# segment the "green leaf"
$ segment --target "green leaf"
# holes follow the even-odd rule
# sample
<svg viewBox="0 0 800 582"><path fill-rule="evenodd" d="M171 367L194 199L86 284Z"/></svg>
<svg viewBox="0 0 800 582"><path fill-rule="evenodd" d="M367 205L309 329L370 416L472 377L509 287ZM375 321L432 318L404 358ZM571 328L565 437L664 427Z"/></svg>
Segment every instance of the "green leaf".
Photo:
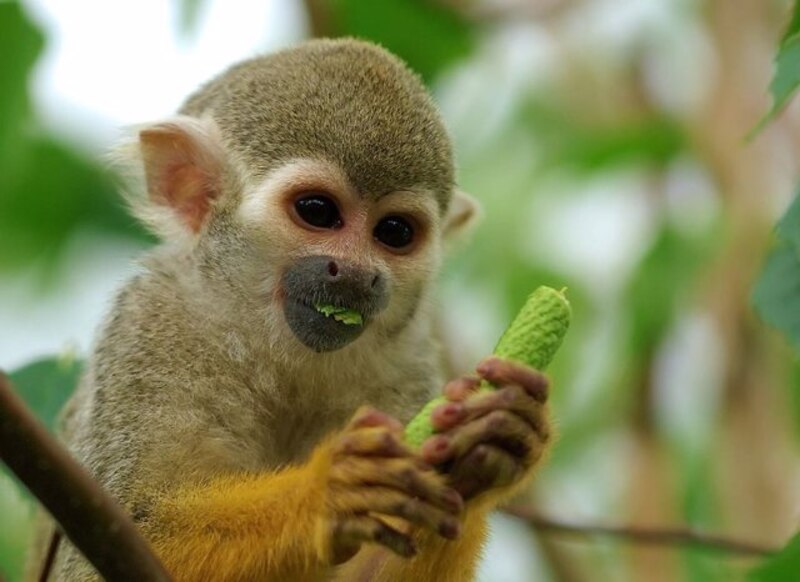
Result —
<svg viewBox="0 0 800 582"><path fill-rule="evenodd" d="M800 253L800 194L794 198L794 199L785 213L778 223L777 228L778 235L784 240L788 241L792 245L796 252Z"/></svg>
<svg viewBox="0 0 800 582"><path fill-rule="evenodd" d="M782 38L775 61L773 78L770 86L773 102L771 109L758 124L750 134L750 138L756 134L780 112L792 97L800 84L800 2L795 1L791 20Z"/></svg>
<svg viewBox="0 0 800 582"><path fill-rule="evenodd" d="M798 580L798 573L800 573L800 533L797 533L784 548L775 556L766 560L760 565L752 570L748 576L748 582L794 582Z"/></svg>
<svg viewBox="0 0 800 582"><path fill-rule="evenodd" d="M55 428L57 415L76 387L82 368L82 364L67 357L41 359L13 372L9 376L17 392L38 417L51 430Z"/></svg>
<svg viewBox="0 0 800 582"><path fill-rule="evenodd" d="M777 241L766 257L762 270L753 289L752 302L758 315L764 322L782 332L788 339L791 346L796 350L800 347L800 196L797 196L777 225ZM790 404L795 420L795 428L800 432L800 361L796 360L792 363L790 389Z"/></svg>
<svg viewBox="0 0 800 582"><path fill-rule="evenodd" d="M764 322L774 327L786 335L795 348L800 347L800 194L793 201L777 225L777 242L768 255L754 289L752 301L758 314Z"/></svg>
<svg viewBox="0 0 800 582"><path fill-rule="evenodd" d="M775 64L776 70L770 88L773 98L773 106L769 116L773 117L784 107L800 85L800 34L795 34L784 43L780 49Z"/></svg>
<svg viewBox="0 0 800 582"><path fill-rule="evenodd" d="M755 287L753 294L753 302L757 312L763 321L784 333L796 348L800 345L800 262L797 251L789 242L780 240L770 252Z"/></svg>
<svg viewBox="0 0 800 582"><path fill-rule="evenodd" d="M795 1L793 7L790 22L785 31L781 41L782 46L798 33L800 33L800 2Z"/></svg>
<svg viewBox="0 0 800 582"><path fill-rule="evenodd" d="M471 53L475 45L475 32L469 22L456 12L440 3L423 0L387 0L375 1L353 0L331 0L330 7L336 35L359 37L377 42L403 59L429 83L443 70Z"/></svg>

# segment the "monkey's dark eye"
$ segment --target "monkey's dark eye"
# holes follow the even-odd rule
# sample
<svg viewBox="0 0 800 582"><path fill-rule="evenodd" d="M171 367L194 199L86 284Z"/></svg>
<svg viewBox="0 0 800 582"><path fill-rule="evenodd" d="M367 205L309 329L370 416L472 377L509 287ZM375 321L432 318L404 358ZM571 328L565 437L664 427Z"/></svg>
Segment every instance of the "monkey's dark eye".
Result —
<svg viewBox="0 0 800 582"><path fill-rule="evenodd" d="M296 200L294 206L298 215L302 220L310 225L320 228L336 229L342 226L343 222L337 206L331 198L321 194L312 194Z"/></svg>
<svg viewBox="0 0 800 582"><path fill-rule="evenodd" d="M387 246L394 248L402 248L408 246L413 240L414 234L414 230L409 221L402 217L398 216L387 216L378 222L374 229L373 234L376 239Z"/></svg>

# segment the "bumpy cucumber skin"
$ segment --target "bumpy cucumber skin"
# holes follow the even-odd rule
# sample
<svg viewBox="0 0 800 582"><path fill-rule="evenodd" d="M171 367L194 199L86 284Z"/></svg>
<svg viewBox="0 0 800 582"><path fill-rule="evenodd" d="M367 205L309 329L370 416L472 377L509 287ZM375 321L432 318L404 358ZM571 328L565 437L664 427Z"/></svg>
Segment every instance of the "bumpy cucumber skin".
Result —
<svg viewBox="0 0 800 582"><path fill-rule="evenodd" d="M517 361L539 370L544 370L549 364L562 342L569 326L571 315L571 308L563 292L542 285L532 293L516 317L505 331L494 350L494 354L502 358ZM447 401L445 397L441 396L429 401L418 414L410 421L405 430L405 441L416 448L435 432L430 419L433 408ZM484 382L480 389L491 389L490 385Z"/></svg>

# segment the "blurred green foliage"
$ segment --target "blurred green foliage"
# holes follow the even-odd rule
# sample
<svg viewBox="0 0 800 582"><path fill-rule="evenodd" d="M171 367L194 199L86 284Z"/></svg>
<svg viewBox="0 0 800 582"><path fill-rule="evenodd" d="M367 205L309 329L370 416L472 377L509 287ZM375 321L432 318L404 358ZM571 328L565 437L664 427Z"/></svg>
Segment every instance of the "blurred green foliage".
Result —
<svg viewBox="0 0 800 582"><path fill-rule="evenodd" d="M441 3L424 0L382 0L378 2L366 2L362 0L329 0L334 35L339 36L353 36L376 41L402 58L429 83L438 73L469 55L475 47L475 29L461 16Z"/></svg>
<svg viewBox="0 0 800 582"><path fill-rule="evenodd" d="M577 119L556 102L541 100L530 100L522 109L519 119L530 126L545 147L543 166L565 168L577 172L596 172L637 163L661 167L687 149L687 139L681 125L674 120L659 113L623 124L590 125Z"/></svg>
<svg viewBox="0 0 800 582"><path fill-rule="evenodd" d="M87 227L106 232L147 239L145 233L127 214L108 174L73 146L50 134L37 122L28 93L28 84L33 67L44 46L43 37L24 12L18 2L0 3L0 52L14 57L5 59L0 70L0 165L0 269L17 269L38 261L51 265L65 248L65 243L78 229Z"/></svg>
<svg viewBox="0 0 800 582"><path fill-rule="evenodd" d="M178 0L178 10L179 32L185 36L191 36L196 30L206 4L205 0Z"/></svg>
<svg viewBox="0 0 800 582"><path fill-rule="evenodd" d="M715 249L720 243L720 237L714 229L695 235L691 235L666 223L660 230L635 272L628 286L625 296L625 303L636 316L631 321L628 349L634 360L649 361L654 351L661 342L685 304L689 303L699 273L703 266L707 265Z"/></svg>
<svg viewBox="0 0 800 582"><path fill-rule="evenodd" d="M748 578L748 582L793 582L797 580L800 572L800 533L798 533L779 554L751 572Z"/></svg>
<svg viewBox="0 0 800 582"><path fill-rule="evenodd" d="M44 46L44 37L23 14L22 9L17 2L0 4L0 49L3 55L14 55L14 58L5 58L0 69L0 84L3 88L0 98L0 163L5 168L10 165L7 157L15 155L16 149L12 146L21 133L25 122L29 120L30 112L27 89L27 83L29 72Z"/></svg>

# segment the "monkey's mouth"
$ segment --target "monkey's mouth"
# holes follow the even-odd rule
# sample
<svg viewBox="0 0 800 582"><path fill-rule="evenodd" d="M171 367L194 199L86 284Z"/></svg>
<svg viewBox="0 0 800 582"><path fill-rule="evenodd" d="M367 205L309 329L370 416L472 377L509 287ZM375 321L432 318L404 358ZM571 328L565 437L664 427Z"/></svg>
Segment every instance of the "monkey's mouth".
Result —
<svg viewBox="0 0 800 582"><path fill-rule="evenodd" d="M296 338L302 343L316 352L326 352L341 349L359 337L369 322L369 314L359 309L352 309L334 308L337 314L345 313L351 317L335 317L331 309L319 309L332 304L322 303L315 303L301 299L287 296L284 303L284 315L289 326ZM358 314L360 321L357 325L354 314Z"/></svg>

